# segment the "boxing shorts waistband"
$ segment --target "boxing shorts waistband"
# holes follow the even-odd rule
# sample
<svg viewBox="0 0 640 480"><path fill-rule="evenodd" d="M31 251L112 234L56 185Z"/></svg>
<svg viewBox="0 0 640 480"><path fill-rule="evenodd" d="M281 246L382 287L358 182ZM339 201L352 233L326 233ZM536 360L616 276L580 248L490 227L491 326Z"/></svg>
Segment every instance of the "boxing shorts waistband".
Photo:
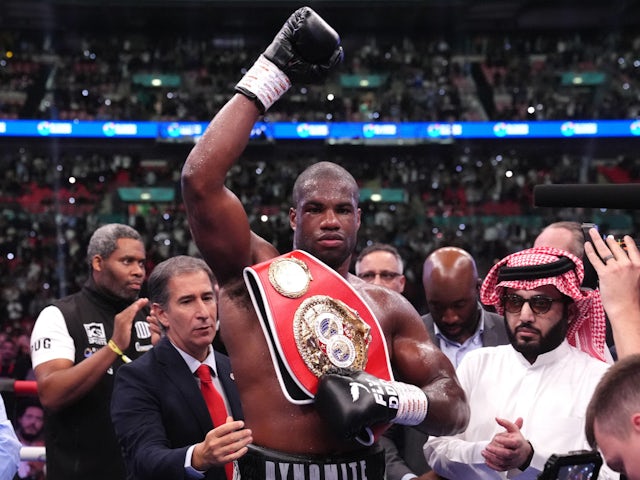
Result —
<svg viewBox="0 0 640 480"><path fill-rule="evenodd" d="M326 455L320 456L291 454L249 444L249 452L238 460L240 475L241 480L384 480L385 460L383 448L377 444L370 448L342 455Z"/></svg>

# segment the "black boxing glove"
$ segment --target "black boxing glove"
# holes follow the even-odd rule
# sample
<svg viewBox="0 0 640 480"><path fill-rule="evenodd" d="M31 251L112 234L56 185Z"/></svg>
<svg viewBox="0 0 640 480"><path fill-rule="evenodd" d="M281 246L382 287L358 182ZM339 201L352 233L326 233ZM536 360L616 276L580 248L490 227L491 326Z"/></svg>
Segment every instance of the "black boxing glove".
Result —
<svg viewBox="0 0 640 480"><path fill-rule="evenodd" d="M331 373L323 375L320 379L315 399L315 409L337 434L347 438L356 439L362 443L368 444L373 441L371 427L378 424L393 423L405 425L418 425L425 419L428 409L428 399L425 393L416 386L400 382L382 380L364 371L349 371L336 374ZM361 440L368 437L371 442Z"/></svg>
<svg viewBox="0 0 640 480"><path fill-rule="evenodd" d="M263 113L290 88L292 82L307 83L318 83L326 78L333 68L342 61L343 53L338 33L309 7L302 7L294 12L285 23L272 42L236 86L235 90L255 101Z"/></svg>

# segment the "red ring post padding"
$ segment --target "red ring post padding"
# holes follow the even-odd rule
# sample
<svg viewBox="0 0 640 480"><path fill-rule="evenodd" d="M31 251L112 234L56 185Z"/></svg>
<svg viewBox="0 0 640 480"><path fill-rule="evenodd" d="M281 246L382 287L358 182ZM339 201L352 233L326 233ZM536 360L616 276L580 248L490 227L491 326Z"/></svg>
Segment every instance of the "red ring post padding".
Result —
<svg viewBox="0 0 640 480"><path fill-rule="evenodd" d="M14 391L16 395L23 396L33 395L36 396L38 395L37 383L36 381L16 380L14 384Z"/></svg>
<svg viewBox="0 0 640 480"><path fill-rule="evenodd" d="M38 394L37 387L37 382L32 380L17 380L9 378L0 378L0 392L12 392L19 396L28 396L32 395L36 396Z"/></svg>

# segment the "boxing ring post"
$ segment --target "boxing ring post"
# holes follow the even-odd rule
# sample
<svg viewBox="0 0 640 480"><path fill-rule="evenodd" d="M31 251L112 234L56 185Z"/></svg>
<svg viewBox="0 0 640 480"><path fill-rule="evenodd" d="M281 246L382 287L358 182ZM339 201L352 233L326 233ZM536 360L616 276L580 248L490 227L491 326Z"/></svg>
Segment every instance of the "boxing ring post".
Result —
<svg viewBox="0 0 640 480"><path fill-rule="evenodd" d="M37 382L30 380L17 380L9 378L0 378L0 393L4 392L13 393L17 396L37 396L38 393L37 388Z"/></svg>
<svg viewBox="0 0 640 480"><path fill-rule="evenodd" d="M4 392L13 393L17 396L37 396L37 382L28 380L17 380L9 378L0 378L0 394ZM46 461L46 446L23 446L20 451L20 461Z"/></svg>
<svg viewBox="0 0 640 480"><path fill-rule="evenodd" d="M46 446L23 446L20 450L20 461L46 461Z"/></svg>

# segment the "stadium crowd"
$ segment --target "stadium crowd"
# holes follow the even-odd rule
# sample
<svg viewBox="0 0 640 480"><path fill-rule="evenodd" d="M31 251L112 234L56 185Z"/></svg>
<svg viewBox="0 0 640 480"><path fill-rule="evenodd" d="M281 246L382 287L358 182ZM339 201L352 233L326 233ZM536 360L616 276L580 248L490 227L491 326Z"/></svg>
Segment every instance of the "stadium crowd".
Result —
<svg viewBox="0 0 640 480"><path fill-rule="evenodd" d="M532 191L535 184L548 183L637 181L640 175L633 159L599 162L581 170L574 167L578 161L567 154L560 159L512 152L504 155L469 150L432 153L372 147L365 162L358 153L343 151L335 160L349 167L365 192L389 191L401 196L374 202L369 198L362 198L363 218L358 250L375 241L394 244L407 262L407 297L420 309L424 309L420 283L422 262L431 251L443 245L458 245L475 255L481 273L486 273L496 259L528 246L543 225L560 219L594 221L606 232L625 233L638 231L639 220L636 212L533 208ZM115 220L131 224L144 236L148 254L148 272L157 263L175 254L196 254L182 206L178 179L183 157L174 154L152 162L141 153L62 153L56 157L50 152L21 147L3 153L0 187L1 228L2 328L16 338L29 332L36 315L52 299L79 289L88 275L84 254L89 236L102 223ZM282 252L291 247L287 215L292 179L307 165L330 154L323 148L302 152L276 148L265 155L265 148L256 146L232 172L229 182L244 200L254 230L275 243ZM122 187L164 187L174 194L171 201L125 201L119 193Z"/></svg>
<svg viewBox="0 0 640 480"><path fill-rule="evenodd" d="M449 121L598 119L635 118L639 113L640 39L636 34L599 33L569 34L564 32L513 36L499 33L449 38L422 36L347 36L342 40L349 54L340 73L324 85L299 87L268 113L266 121ZM72 120L162 120L207 121L223 104L238 77L258 55L262 40L255 34L184 35L170 38L126 32L119 37L97 33L62 32L56 35L6 31L1 33L4 47L0 61L0 118L30 118Z"/></svg>

